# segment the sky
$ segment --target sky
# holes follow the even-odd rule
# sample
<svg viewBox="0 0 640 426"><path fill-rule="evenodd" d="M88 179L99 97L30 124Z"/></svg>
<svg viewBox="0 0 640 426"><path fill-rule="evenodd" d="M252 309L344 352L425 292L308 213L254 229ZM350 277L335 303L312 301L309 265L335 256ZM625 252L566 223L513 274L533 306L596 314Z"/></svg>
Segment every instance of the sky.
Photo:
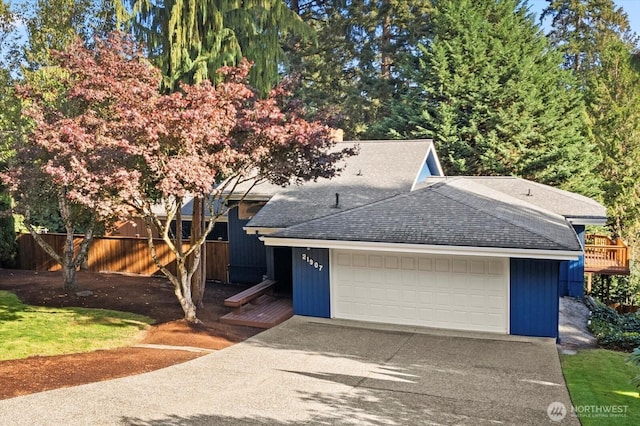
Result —
<svg viewBox="0 0 640 426"><path fill-rule="evenodd" d="M615 0L614 2L617 6L622 7L627 14L630 22L631 28L636 34L640 35L640 0ZM531 12L536 14L537 18L539 18L542 12L548 3L546 0L529 0L530 10ZM545 28L545 33L547 32Z"/></svg>

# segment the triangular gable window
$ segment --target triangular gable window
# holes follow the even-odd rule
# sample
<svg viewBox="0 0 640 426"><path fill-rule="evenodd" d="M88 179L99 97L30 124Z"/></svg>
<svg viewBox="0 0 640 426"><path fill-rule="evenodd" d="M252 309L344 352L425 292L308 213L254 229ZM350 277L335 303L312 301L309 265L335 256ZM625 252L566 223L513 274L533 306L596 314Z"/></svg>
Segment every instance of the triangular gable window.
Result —
<svg viewBox="0 0 640 426"><path fill-rule="evenodd" d="M429 150L426 160L422 167L417 179L417 183L423 182L427 177L436 176L443 176L437 159L435 155L433 150Z"/></svg>

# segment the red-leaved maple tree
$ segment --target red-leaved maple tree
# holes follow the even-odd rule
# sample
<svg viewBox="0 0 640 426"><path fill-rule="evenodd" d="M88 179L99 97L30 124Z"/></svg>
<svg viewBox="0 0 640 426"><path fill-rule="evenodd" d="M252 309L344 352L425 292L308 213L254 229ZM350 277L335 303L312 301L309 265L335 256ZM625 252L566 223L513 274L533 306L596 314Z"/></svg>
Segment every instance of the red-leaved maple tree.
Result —
<svg viewBox="0 0 640 426"><path fill-rule="evenodd" d="M29 106L26 112L35 125L29 133L21 158L33 155L29 150L37 146L37 161L20 161L10 179L16 189L33 168L45 179L57 196L97 214L100 219L141 217L146 223L149 246L155 263L171 282L188 322L197 324L196 307L192 297L192 280L201 258L202 247L217 219L236 204L226 202L231 198L241 199L255 184L266 181L283 185L324 177L331 178L337 171L336 162L353 151L330 151L333 144L331 129L317 122L304 121L294 109L284 110L278 106L278 92L263 100L245 82L251 65L245 61L238 66L219 69L224 81L215 86L208 81L195 85L182 85L179 91L169 94L159 94L160 73L147 62L132 42L118 34L112 34L106 41L98 41L90 50L78 42L56 56L65 75L66 102L74 108L50 108L31 90L25 87L23 94ZM182 243L181 208L186 197L193 197L206 205L209 215L201 233L187 245ZM172 272L158 260L152 235L154 228L175 255L176 273ZM163 206L164 213L158 213L158 206ZM173 220L176 228L174 233L170 227Z"/></svg>

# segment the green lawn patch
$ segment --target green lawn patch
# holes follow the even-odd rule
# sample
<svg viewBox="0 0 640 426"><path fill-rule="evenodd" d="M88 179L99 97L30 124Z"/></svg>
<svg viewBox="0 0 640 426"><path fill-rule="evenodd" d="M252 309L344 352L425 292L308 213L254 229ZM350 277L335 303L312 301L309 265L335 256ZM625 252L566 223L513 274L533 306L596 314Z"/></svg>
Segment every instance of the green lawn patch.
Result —
<svg viewBox="0 0 640 426"><path fill-rule="evenodd" d="M640 425L640 399L638 395L638 389L631 383L631 379L638 373L638 368L625 362L629 354L602 349L582 350L576 355L561 355L562 370L570 393L573 405L578 414L583 426L596 425Z"/></svg>
<svg viewBox="0 0 640 426"><path fill-rule="evenodd" d="M84 352L126 346L135 340L136 336L155 320L145 316L123 312L99 309L77 308L56 308L29 306L22 303L15 294L0 290L0 361L4 360L25 358L36 355L45 356Z"/></svg>

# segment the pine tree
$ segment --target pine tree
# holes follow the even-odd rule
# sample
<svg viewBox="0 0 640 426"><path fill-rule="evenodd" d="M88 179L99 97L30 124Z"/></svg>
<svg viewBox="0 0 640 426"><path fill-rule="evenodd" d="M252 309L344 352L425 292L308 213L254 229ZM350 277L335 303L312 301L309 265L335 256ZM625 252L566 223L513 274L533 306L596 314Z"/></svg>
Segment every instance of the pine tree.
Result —
<svg viewBox="0 0 640 426"><path fill-rule="evenodd" d="M317 33L317 43L292 40L287 51L287 73L297 78L299 84L296 95L302 99L312 113L338 127L342 127L349 139L384 137L374 125L383 117L387 116L393 99L403 92L408 83L398 70L411 64L413 51L417 40L424 39L430 4L429 0L351 0L345 1L323 0L305 3L290 1L291 7L299 12L304 21L313 26Z"/></svg>
<svg viewBox="0 0 640 426"><path fill-rule="evenodd" d="M612 0L549 0L549 5L542 14L542 20L549 15L552 19L552 28L548 35L552 43L564 53L566 67L572 69L579 77L583 77L591 71L597 71L600 66L599 61L600 52L606 41L619 40L625 43L634 44L636 36L631 32L628 17L622 8L616 6Z"/></svg>
<svg viewBox="0 0 640 426"><path fill-rule="evenodd" d="M165 0L156 2L151 0L125 0L125 4L118 5L117 9L121 22L130 22L136 35L148 46L150 58L161 68L164 76L164 87L169 91L175 90L178 82L196 83L209 79L215 82L218 77L216 71L222 66L238 64L244 56L254 63L250 76L250 83L264 95L278 82L278 67L282 60L284 37L291 33L306 38L312 35L311 29L281 0L246 0L241 2L232 0ZM125 6L130 6L131 15L127 12Z"/></svg>
<svg viewBox="0 0 640 426"><path fill-rule="evenodd" d="M625 239L633 246L637 242L640 229L640 196L637 183L640 179L640 171L637 166L640 161L640 60L638 56L637 37L630 29L628 18L623 9L618 7L610 0L553 0L545 11L545 15L552 17L553 27L549 36L555 45L564 52L565 66L573 70L585 95L589 134L601 156L601 161L593 166L593 172L602 178L601 185L604 203L608 208L611 230Z"/></svg>
<svg viewBox="0 0 640 426"><path fill-rule="evenodd" d="M514 175L590 194L589 168L595 163L592 147L585 138L584 103L570 72L561 69L562 55L552 48L525 8L516 0L440 0L434 3L436 8L431 18L433 37L429 42L420 46L419 60L420 66L413 76L417 85L394 109L395 115L383 123L396 135L434 138L446 173L450 175Z"/></svg>

